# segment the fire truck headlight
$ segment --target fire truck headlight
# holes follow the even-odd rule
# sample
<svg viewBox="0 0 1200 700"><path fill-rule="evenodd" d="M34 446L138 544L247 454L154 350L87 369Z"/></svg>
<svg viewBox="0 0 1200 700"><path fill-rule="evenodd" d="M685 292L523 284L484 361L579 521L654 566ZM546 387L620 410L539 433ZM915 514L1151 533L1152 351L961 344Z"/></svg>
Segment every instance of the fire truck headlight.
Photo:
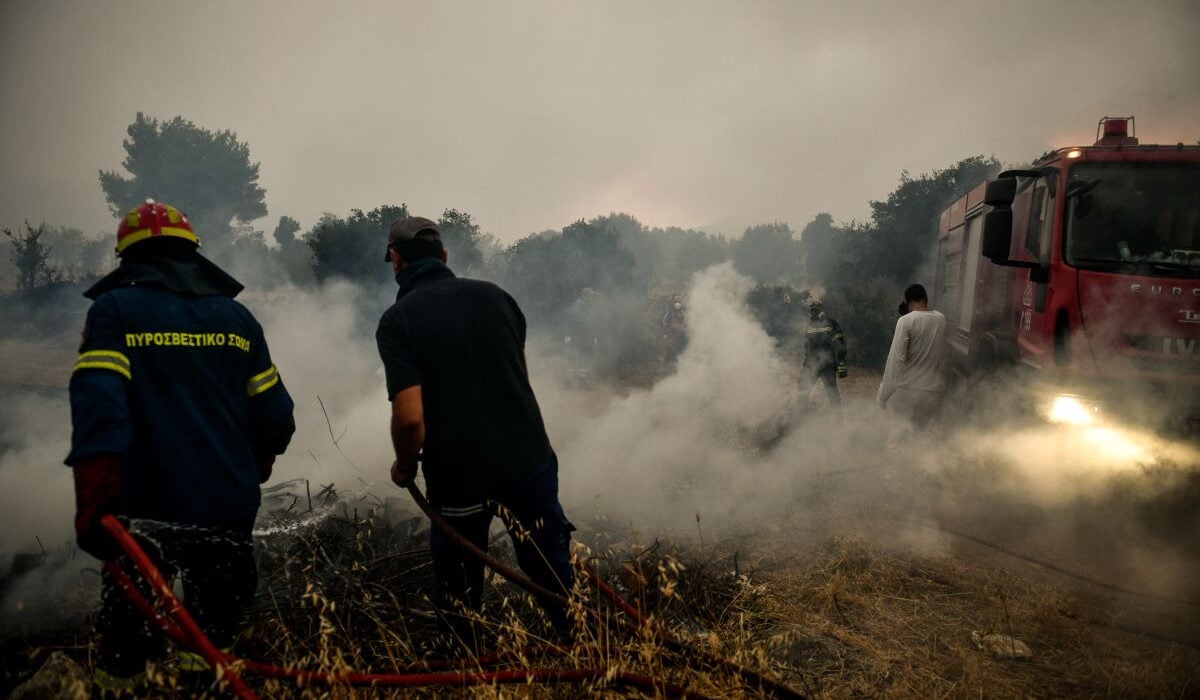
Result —
<svg viewBox="0 0 1200 700"><path fill-rule="evenodd" d="M1096 422L1098 416L1099 408L1093 404L1084 401L1074 396L1061 395L1054 398L1048 412L1048 417L1051 422L1075 425L1090 425Z"/></svg>

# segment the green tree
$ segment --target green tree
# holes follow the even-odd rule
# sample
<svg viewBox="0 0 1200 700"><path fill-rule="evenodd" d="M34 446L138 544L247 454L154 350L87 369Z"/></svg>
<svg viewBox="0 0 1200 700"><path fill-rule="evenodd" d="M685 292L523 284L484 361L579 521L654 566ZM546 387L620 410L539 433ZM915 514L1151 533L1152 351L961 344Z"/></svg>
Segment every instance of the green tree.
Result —
<svg viewBox="0 0 1200 700"><path fill-rule="evenodd" d="M832 253L834 230L834 224L832 216L827 213L823 212L817 214L802 230L800 238L800 250L805 262L805 275L809 280L822 284L826 284L832 260Z"/></svg>
<svg viewBox="0 0 1200 700"><path fill-rule="evenodd" d="M449 255L449 265L461 274L479 270L483 265L482 236L480 228L468 212L448 208L443 213L438 222L444 245Z"/></svg>
<svg viewBox="0 0 1200 700"><path fill-rule="evenodd" d="M9 239L11 243L10 259L17 268L17 285L19 290L29 290L40 286L64 281L64 275L58 268L50 263L51 249L41 241L47 228L44 223L35 228L26 220L23 232L13 233L9 228L4 228L3 232Z"/></svg>
<svg viewBox="0 0 1200 700"><path fill-rule="evenodd" d="M930 256L936 241L936 224L941 211L952 202L999 170L1001 164L994 158L979 155L964 159L947 168L914 178L906 172L901 173L899 185L885 201L871 201L874 251L880 272L906 284L915 273L921 262Z"/></svg>
<svg viewBox="0 0 1200 700"><path fill-rule="evenodd" d="M204 246L219 259L233 236L233 222L244 223L266 215L265 190L258 184L259 164L250 160L248 144L238 141L236 134L229 130L212 131L201 128L180 116L164 121L149 118L139 111L127 130L128 137L122 142L127 155L121 163L129 178L115 171L101 170L99 177L102 190L115 216L120 216L149 197L170 204L186 213Z"/></svg>
<svg viewBox="0 0 1200 700"><path fill-rule="evenodd" d="M519 302L529 317L544 322L558 321L567 307L577 300L585 287L600 292L609 292L628 289L633 278L634 257L621 243L620 233L610 220L599 218L589 222L581 219L559 231L526 237L516 242L499 256L496 272L502 283Z"/></svg>
<svg viewBox="0 0 1200 700"><path fill-rule="evenodd" d="M291 216L281 216L273 233L274 238L281 249L285 250L300 244L295 234L300 231L301 227L300 223Z"/></svg>
<svg viewBox="0 0 1200 700"><path fill-rule="evenodd" d="M897 317L896 307L901 295L892 281L882 278L864 278L853 284L839 285L830 287L823 301L826 312L840 323L847 341L847 362L852 365L882 369L888 354Z"/></svg>
<svg viewBox="0 0 1200 700"><path fill-rule="evenodd" d="M115 238L112 234L88 235L76 228L61 226L44 226L40 243L48 249L48 264L60 271L63 281L76 281L98 276L108 271L115 261L114 246Z"/></svg>
<svg viewBox="0 0 1200 700"><path fill-rule="evenodd" d="M381 206L367 212L355 208L345 220L327 212L305 237L312 252L314 273L319 282L339 277L365 284L385 283L392 275L389 265L383 261L386 244L386 231L391 222L408 215L406 204Z"/></svg>
<svg viewBox="0 0 1200 700"><path fill-rule="evenodd" d="M279 246L279 255L287 278L297 285L306 286L315 282L314 263L313 251L305 240L299 238L295 235L302 229L300 223L291 216L281 216L272 235Z"/></svg>
<svg viewBox="0 0 1200 700"><path fill-rule="evenodd" d="M762 283L785 283L799 280L801 273L802 254L799 241L795 240L792 230L785 223L776 223L748 227L742 237L734 246L733 255L734 264L738 271L753 278Z"/></svg>
<svg viewBox="0 0 1200 700"><path fill-rule="evenodd" d="M729 259L730 245L726 239L699 231L675 227L647 229L632 217L624 214L615 214L605 218L613 221L620 233L622 245L630 251L634 259L634 283L641 290L656 290L660 293L678 293L684 289L695 272Z"/></svg>

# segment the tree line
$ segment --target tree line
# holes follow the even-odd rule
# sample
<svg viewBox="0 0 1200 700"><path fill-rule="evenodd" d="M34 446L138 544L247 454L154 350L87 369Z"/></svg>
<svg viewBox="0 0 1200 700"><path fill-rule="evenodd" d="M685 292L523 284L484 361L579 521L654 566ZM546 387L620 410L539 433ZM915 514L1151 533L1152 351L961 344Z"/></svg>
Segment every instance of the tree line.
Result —
<svg viewBox="0 0 1200 700"><path fill-rule="evenodd" d="M936 219L942 207L999 169L997 159L975 155L918 177L902 172L897 188L883 201L870 201L870 220L838 223L827 213L819 213L797 233L784 223L774 222L748 227L736 240L692 229L647 227L629 214L615 213L583 219L503 245L464 209L445 208L438 221L456 273L497 281L520 301L533 327L564 323L583 292L654 299L683 292L692 273L728 260L761 286L749 301L760 317L780 298L799 301L811 294L821 296L829 313L840 321L850 340L850 362L877 367L885 357L901 289L918 278L935 242ZM254 286L289 285L308 289L339 278L371 288L390 282L390 269L381 262L383 232L389 222L408 213L405 203L382 203L371 209L355 209L344 215L328 213L306 231L290 216L279 217L269 238L250 223L266 215L265 191L258 183L259 163L251 161L249 146L229 130L207 130L179 116L162 121L138 113L127 129L121 170L101 170L98 183L115 217L150 197L185 210L202 241L204 254ZM77 229L27 224L19 231L4 230L8 267L0 275L0 285L21 290L65 282L83 282L112 268L113 231L90 237Z"/></svg>

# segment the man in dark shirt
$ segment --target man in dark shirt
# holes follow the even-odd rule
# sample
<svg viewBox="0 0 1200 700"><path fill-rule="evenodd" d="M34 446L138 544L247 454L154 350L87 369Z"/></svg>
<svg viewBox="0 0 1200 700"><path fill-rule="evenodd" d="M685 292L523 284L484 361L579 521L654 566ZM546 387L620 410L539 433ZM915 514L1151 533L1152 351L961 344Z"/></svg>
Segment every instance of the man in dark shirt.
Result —
<svg viewBox="0 0 1200 700"><path fill-rule="evenodd" d="M525 319L514 299L493 283L456 277L446 265L447 256L436 223L420 216L396 220L389 229L386 259L391 263L399 288L396 301L381 317L376 336L392 405L391 434L396 456L391 475L394 483L405 488L415 476L420 452L430 504L471 542L486 550L491 519L499 514L509 530L520 567L533 581L551 590L568 592L574 583L569 554L571 526L558 501L558 468L529 379L524 355ZM466 617L482 608L483 564L433 528L430 535L435 577L434 602L449 628L468 649L476 646L475 630ZM554 625L562 631L569 627L565 609L551 604L545 607Z"/></svg>

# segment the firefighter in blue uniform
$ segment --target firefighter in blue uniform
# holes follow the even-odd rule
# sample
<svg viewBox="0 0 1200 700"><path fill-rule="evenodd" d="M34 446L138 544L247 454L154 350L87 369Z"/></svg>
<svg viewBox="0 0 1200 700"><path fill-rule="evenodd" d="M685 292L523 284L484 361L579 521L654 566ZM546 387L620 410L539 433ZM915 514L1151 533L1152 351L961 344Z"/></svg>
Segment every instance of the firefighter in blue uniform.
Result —
<svg viewBox="0 0 1200 700"><path fill-rule="evenodd" d="M269 477L275 456L283 453L294 431L293 404L270 357L261 326L247 309L233 299L243 286L198 252L199 240L184 215L175 208L149 200L123 217L118 230L119 267L84 293L94 301L87 315L79 357L71 376L72 446L66 461L74 470L77 507L75 524L80 547L101 559L114 559L137 581L135 569L99 524L100 517L112 513L134 522L134 529L163 573L182 578L186 606L219 649L231 647L257 583L251 532L260 501L260 484ZM97 622L100 646L93 681L102 695L137 693L147 663L163 653L162 636L145 622L105 573ZM207 670L201 657L184 653L179 660L182 671Z"/></svg>
<svg viewBox="0 0 1200 700"><path fill-rule="evenodd" d="M848 373L845 362L846 352L846 342L839 324L825 314L822 302L816 299L808 301L810 320L806 332L806 350L803 365L809 370L811 378L814 383L818 381L824 385L831 405L840 405L841 399L836 379L847 377Z"/></svg>

